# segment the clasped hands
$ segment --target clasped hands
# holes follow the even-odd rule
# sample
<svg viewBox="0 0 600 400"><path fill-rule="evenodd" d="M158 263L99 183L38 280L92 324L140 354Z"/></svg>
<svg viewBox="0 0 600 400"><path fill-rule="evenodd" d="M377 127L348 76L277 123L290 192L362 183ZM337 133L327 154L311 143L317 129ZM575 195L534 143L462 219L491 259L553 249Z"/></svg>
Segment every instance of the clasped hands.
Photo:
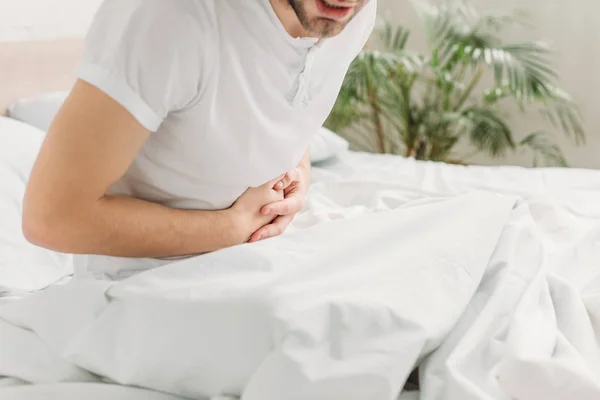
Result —
<svg viewBox="0 0 600 400"><path fill-rule="evenodd" d="M236 225L241 226L242 241L251 243L281 235L288 227L298 213L303 209L306 197L310 184L310 167L300 166L259 187L248 189L234 204L231 209L236 215Z"/></svg>

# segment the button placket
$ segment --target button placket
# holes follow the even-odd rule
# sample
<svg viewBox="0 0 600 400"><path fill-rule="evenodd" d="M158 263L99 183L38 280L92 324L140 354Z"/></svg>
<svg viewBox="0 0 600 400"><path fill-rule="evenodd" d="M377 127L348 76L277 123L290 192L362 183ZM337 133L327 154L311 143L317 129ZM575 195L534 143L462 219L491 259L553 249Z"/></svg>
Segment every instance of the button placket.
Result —
<svg viewBox="0 0 600 400"><path fill-rule="evenodd" d="M310 75L312 71L312 67L314 62L314 56L317 46L315 46L309 50L305 59L305 63L304 68L299 77L299 81L298 90L293 100L293 106L307 106L309 102L308 89Z"/></svg>

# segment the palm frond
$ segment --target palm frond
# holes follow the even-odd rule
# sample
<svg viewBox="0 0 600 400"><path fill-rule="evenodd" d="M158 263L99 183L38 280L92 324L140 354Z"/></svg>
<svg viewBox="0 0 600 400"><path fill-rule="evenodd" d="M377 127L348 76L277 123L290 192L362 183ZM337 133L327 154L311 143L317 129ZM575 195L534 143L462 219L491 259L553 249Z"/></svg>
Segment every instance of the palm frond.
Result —
<svg viewBox="0 0 600 400"><path fill-rule="evenodd" d="M352 130L343 131L342 136L348 140L354 150L370 152L377 152L377 145L375 136L372 133L374 128L369 119L363 119L355 124Z"/></svg>
<svg viewBox="0 0 600 400"><path fill-rule="evenodd" d="M395 27L391 24L387 22L381 36L383 40L384 46L387 51L394 52L401 52L405 50L408 41L410 36L410 31L402 26Z"/></svg>
<svg viewBox="0 0 600 400"><path fill-rule="evenodd" d="M350 94L346 93L346 89L343 88L334 106L333 110L328 117L324 125L327 128L335 132L341 132L348 128L360 120L365 117L360 105Z"/></svg>
<svg viewBox="0 0 600 400"><path fill-rule="evenodd" d="M526 26L530 26L529 22L531 14L523 10L516 10L508 14L499 15L493 14L482 15L479 19L477 29L488 29L500 33L508 27L513 25Z"/></svg>
<svg viewBox="0 0 600 400"><path fill-rule="evenodd" d="M384 41L389 51L369 50L363 51L352 63L347 74L339 96L325 125L334 131L341 132L364 119L361 113L357 109L371 106L371 111L378 113L379 124L390 125L392 130L401 131L398 123L402 121L398 117L405 116L405 112L398 112L400 107L410 107L410 95L411 89L424 64L424 58L421 54L409 52L404 50L409 35L408 31L401 28L394 29L388 26L383 33ZM388 132L381 132L381 125L378 129L380 136Z"/></svg>
<svg viewBox="0 0 600 400"><path fill-rule="evenodd" d="M540 114L555 127L561 129L565 134L574 138L576 144L581 144L585 143L585 129L583 119L579 108L572 98L564 91L552 85L548 84L533 88L531 96L526 99L517 99L517 103L524 112L526 106L538 106ZM490 105L498 102L503 99L513 97L514 95L513 91L509 86L499 87L485 91L483 99L484 103Z"/></svg>
<svg viewBox="0 0 600 400"><path fill-rule="evenodd" d="M432 51L427 55L411 52L406 48L411 33L404 28L387 24L381 33L382 45L379 49L367 48L354 60L346 77L340 96L327 122L332 129L352 138L354 148L367 151L397 152L404 148L404 154L424 159L446 160L461 137L467 137L473 147L498 158L522 146L534 152L536 162L551 165L567 165L559 148L539 132L530 135L519 143L515 143L512 130L504 116L499 114L495 106L502 100L513 100L524 113L531 110L540 112L555 127L582 144L585 136L581 115L575 103L567 94L556 87L557 73L551 62L551 50L542 42L506 43L502 30L511 24L523 22L523 14L493 15L480 15L468 0L449 2L434 6L427 0L412 0L424 24ZM483 84L488 72L492 73L494 85L478 100L474 95Z"/></svg>
<svg viewBox="0 0 600 400"><path fill-rule="evenodd" d="M543 106L540 110L541 114L554 126L561 129L567 135L571 136L575 139L575 143L579 145L585 143L585 129L583 119L580 110L577 105L569 95L564 91L553 86L546 86L546 91L533 97L533 103Z"/></svg>
<svg viewBox="0 0 600 400"><path fill-rule="evenodd" d="M456 5L444 5L440 7L432 7L426 2L417 2L416 7L425 25L433 46L437 49L440 64L450 71L458 64L466 62L475 67L483 63L493 68L495 82L498 87L509 86L518 97L532 96L541 87L552 82L558 75L549 62L550 49L544 43L535 42L504 44L498 33L503 25L520 20L519 15L489 16L480 16L471 5L460 3Z"/></svg>
<svg viewBox="0 0 600 400"><path fill-rule="evenodd" d="M502 87L510 90L517 99L529 100L543 92L557 79L558 74L552 67L549 59L550 51L544 43L529 43L506 45L500 45L492 41L487 42L485 38L472 37L467 41L454 45L462 55L461 62L467 62L474 67L482 64L487 65L493 69L496 87Z"/></svg>
<svg viewBox="0 0 600 400"><path fill-rule="evenodd" d="M423 24L428 41L431 48L435 48L435 42L448 28L451 23L451 17L446 11L446 6L444 5L437 7L426 1L411 0L412 7L417 13Z"/></svg>
<svg viewBox="0 0 600 400"><path fill-rule="evenodd" d="M353 61L345 78L344 86L353 97L360 99L367 95L369 87L373 87L379 90L389 85L391 76L394 75L394 79L403 79L418 73L424 63L423 57L415 53L402 52L398 53L388 53L375 50L365 50Z"/></svg>
<svg viewBox="0 0 600 400"><path fill-rule="evenodd" d="M510 127L504 121L501 116L491 109L479 107L471 107L463 112L463 117L461 120L461 127L464 127L469 136L470 141L473 146L488 153L494 157L500 157L505 155L508 150L514 150L516 147L513 137L513 133Z"/></svg>
<svg viewBox="0 0 600 400"><path fill-rule="evenodd" d="M534 153L533 166L537 167L541 165L540 161L542 161L544 166L563 167L568 167L568 163L557 144L554 143L548 139L548 135L544 131L539 131L530 134L519 143L520 146L528 149Z"/></svg>

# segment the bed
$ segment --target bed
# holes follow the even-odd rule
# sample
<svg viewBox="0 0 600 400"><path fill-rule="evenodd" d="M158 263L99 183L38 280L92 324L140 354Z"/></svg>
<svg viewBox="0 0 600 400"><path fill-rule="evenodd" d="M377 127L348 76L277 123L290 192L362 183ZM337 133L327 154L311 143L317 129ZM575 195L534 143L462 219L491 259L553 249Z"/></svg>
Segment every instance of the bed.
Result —
<svg viewBox="0 0 600 400"><path fill-rule="evenodd" d="M70 280L69 256L51 253L28 245L19 233L20 195L43 134L15 122L8 131L0 131L0 161L4 159L0 190L14 189L10 196L0 192L3 225L0 229L0 285L5 284L0 307L0 399L143 399L170 400L178 398L267 400L274 399L344 399L543 400L600 399L600 172L588 170L536 169L447 165L397 157L345 151L314 165L314 183L305 209L284 237L185 260L116 283ZM0 46L1 74L12 78L0 98L0 111L20 98L58 90L68 90L73 81L69 71L82 46L79 39ZM417 365L420 391L406 384ZM14 165L28 159L20 170Z"/></svg>

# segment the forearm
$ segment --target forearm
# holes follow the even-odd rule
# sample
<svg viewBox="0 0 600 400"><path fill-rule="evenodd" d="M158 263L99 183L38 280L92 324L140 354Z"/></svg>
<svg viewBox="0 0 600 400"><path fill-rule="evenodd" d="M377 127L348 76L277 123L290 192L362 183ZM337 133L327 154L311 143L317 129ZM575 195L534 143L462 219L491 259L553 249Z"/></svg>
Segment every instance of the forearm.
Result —
<svg viewBox="0 0 600 400"><path fill-rule="evenodd" d="M127 197L104 197L88 206L63 210L43 211L36 216L36 212L24 214L36 220L23 226L38 227L30 230L28 238L37 245L61 252L79 254L96 254L125 257L166 257L199 254L214 251L240 243L241 239L230 211L204 211L171 209L161 205Z"/></svg>

